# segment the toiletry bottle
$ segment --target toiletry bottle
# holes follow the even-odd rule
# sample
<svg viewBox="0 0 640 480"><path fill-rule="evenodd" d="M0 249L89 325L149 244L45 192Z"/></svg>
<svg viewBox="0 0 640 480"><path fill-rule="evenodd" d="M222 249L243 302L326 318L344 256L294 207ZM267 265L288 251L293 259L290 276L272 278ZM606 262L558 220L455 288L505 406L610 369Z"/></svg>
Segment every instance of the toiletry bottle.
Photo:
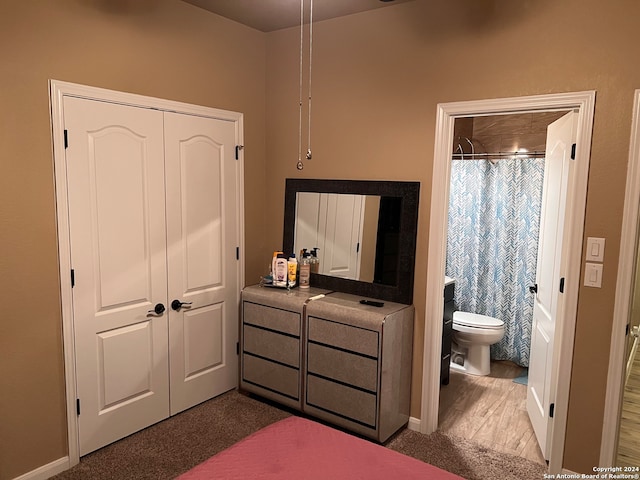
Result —
<svg viewBox="0 0 640 480"><path fill-rule="evenodd" d="M280 287L287 287L287 278L288 274L287 259L285 255L281 253L278 253L275 263L274 278L274 285Z"/></svg>
<svg viewBox="0 0 640 480"><path fill-rule="evenodd" d="M288 269L288 287L294 287L296 284L298 263L295 254L292 253L289 258L287 263Z"/></svg>
<svg viewBox="0 0 640 480"><path fill-rule="evenodd" d="M303 254L300 260L300 268L299 285L301 289L305 288L309 288L310 284L310 257L308 252L304 248Z"/></svg>
<svg viewBox="0 0 640 480"><path fill-rule="evenodd" d="M318 247L314 247L311 251L310 263L311 267L311 272L314 273L319 273L319 259L317 253L319 249Z"/></svg>
<svg viewBox="0 0 640 480"><path fill-rule="evenodd" d="M274 286L275 285L276 275L275 276L276 270L276 262L278 255L284 253L279 251L274 251L271 266L271 274L273 282Z"/></svg>

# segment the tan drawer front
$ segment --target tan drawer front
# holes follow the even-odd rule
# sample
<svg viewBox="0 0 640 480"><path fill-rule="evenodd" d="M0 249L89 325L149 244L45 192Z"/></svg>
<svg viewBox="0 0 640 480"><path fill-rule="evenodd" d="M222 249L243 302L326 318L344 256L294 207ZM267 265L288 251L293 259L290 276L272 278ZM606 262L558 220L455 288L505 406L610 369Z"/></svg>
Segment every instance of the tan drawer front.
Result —
<svg viewBox="0 0 640 480"><path fill-rule="evenodd" d="M374 357L378 358L378 332L342 324L325 320L315 317L309 317L309 340L311 340L349 350Z"/></svg>
<svg viewBox="0 0 640 480"><path fill-rule="evenodd" d="M301 315L298 313L266 306L244 301L243 304L243 322L265 327L286 333L298 336L300 335L300 321Z"/></svg>
<svg viewBox="0 0 640 480"><path fill-rule="evenodd" d="M308 372L327 377L374 392L377 392L377 360L372 359L311 343L308 343Z"/></svg>
<svg viewBox="0 0 640 480"><path fill-rule="evenodd" d="M291 337L248 325L244 325L243 329L243 351L271 359L294 367L299 368L300 364L300 339Z"/></svg>
<svg viewBox="0 0 640 480"><path fill-rule="evenodd" d="M320 378L308 374L307 379L307 392L306 403L312 406L323 409L348 418L372 427L376 428L376 396L362 391L351 388Z"/></svg>
<svg viewBox="0 0 640 480"><path fill-rule="evenodd" d="M245 354L243 357L243 380L296 399L299 399L299 370L295 369Z"/></svg>

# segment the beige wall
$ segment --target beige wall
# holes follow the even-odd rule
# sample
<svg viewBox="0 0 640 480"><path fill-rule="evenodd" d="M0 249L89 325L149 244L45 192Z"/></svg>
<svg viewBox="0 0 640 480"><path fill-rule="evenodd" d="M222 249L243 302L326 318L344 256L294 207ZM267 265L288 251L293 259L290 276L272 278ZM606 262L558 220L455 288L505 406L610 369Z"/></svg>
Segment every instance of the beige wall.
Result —
<svg viewBox="0 0 640 480"><path fill-rule="evenodd" d="M420 180L421 190L414 299L417 311L411 416L420 417L420 403L430 197L436 111L437 103L575 91L597 90L597 99L584 236L606 237L603 289L580 288L575 346L575 359L571 383L564 467L579 472L589 472L598 464L619 242L634 88L640 88L640 64L633 61L640 37L636 22L640 15L640 3L634 1L564 0L449 0L445 2L418 0L375 11L314 24L313 93L313 158L301 173L297 171L298 28L276 32L268 36L267 87L267 139L268 179L272 196L268 214L278 225L270 234L274 245L280 241L284 177Z"/></svg>
<svg viewBox="0 0 640 480"><path fill-rule="evenodd" d="M245 150L246 226L247 238L262 238L265 164L265 75L266 47L264 34L221 18L187 4L174 0L32 0L0 2L0 141L2 145L0 187L0 297L5 307L0 318L0 479L12 478L67 455L65 404L53 175L47 79L54 79L242 112L245 116ZM254 255L263 246L256 240L248 243L247 260L250 265L258 263ZM247 278L257 278L258 270L247 268Z"/></svg>
<svg viewBox="0 0 640 480"><path fill-rule="evenodd" d="M4 307L0 331L0 479L12 478L66 455L66 426L52 162L47 83L49 78L244 112L245 118L246 280L254 284L271 254L282 242L283 193L285 177L418 180L422 183L414 299L417 312L411 416L419 417L430 195L436 104L444 102L596 89L597 98L585 234L608 239L602 290L581 288L579 304L564 467L589 473L598 460L630 126L633 90L640 87L640 65L633 61L640 34L635 24L640 15L640 3L630 0L449 0L441 2L419 0L314 25L313 158L301 173L296 170L298 123L298 29L262 34L175 0L31 0L0 3L0 76L2 171L0 178L0 289Z"/></svg>

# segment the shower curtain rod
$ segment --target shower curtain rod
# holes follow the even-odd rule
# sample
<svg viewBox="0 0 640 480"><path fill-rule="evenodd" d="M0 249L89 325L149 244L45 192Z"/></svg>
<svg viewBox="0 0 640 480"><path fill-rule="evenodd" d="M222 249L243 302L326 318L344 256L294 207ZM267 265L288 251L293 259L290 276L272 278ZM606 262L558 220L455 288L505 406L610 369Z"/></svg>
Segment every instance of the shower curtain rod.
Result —
<svg viewBox="0 0 640 480"><path fill-rule="evenodd" d="M452 157L455 159L490 158L503 157L501 158L510 157L534 157L538 158L546 156L544 151L523 152L525 151L516 151L514 152L504 152L482 153L452 153Z"/></svg>

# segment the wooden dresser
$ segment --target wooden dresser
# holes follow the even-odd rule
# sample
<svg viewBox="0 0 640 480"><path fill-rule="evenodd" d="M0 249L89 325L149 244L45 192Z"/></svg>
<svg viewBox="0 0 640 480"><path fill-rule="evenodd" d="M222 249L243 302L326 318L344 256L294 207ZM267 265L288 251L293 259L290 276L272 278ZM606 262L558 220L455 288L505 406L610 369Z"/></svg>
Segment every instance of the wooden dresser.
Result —
<svg viewBox="0 0 640 480"><path fill-rule="evenodd" d="M409 421L414 313L414 306L387 302L381 307L360 304L362 297L312 288L288 291L255 286L244 288L242 296L241 363L241 389L258 394L378 441L383 442Z"/></svg>

